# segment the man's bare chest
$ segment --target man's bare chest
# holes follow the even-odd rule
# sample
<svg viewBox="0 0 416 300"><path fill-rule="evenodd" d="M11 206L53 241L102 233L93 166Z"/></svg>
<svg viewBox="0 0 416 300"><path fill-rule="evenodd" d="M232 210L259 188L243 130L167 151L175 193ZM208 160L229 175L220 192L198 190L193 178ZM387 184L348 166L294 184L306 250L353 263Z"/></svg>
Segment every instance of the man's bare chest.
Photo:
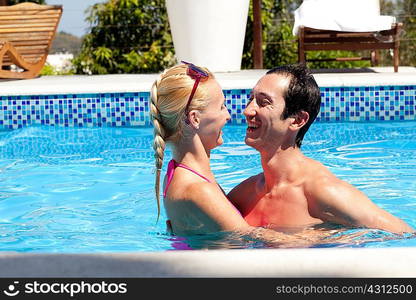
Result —
<svg viewBox="0 0 416 300"><path fill-rule="evenodd" d="M318 221L310 215L308 201L301 185L281 185L275 187L269 191L263 191L252 196L251 201L246 202L248 205L242 209L242 214L249 224L253 226L265 226L269 225L282 226L295 226L313 223Z"/></svg>

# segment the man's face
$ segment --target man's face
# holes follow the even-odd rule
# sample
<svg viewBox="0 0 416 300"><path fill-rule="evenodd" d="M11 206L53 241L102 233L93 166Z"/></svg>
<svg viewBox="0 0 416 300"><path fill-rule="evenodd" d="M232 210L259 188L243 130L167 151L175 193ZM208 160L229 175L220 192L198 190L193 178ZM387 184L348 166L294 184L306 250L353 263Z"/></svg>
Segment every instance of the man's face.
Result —
<svg viewBox="0 0 416 300"><path fill-rule="evenodd" d="M288 118L283 121L281 117L285 107L285 102L283 96L288 87L290 82L290 78L282 74L270 74L262 77L253 88L249 103L244 111L248 126L245 140L246 144L261 152L264 151L275 151L276 147L280 147L289 141L289 134L288 130L293 118Z"/></svg>

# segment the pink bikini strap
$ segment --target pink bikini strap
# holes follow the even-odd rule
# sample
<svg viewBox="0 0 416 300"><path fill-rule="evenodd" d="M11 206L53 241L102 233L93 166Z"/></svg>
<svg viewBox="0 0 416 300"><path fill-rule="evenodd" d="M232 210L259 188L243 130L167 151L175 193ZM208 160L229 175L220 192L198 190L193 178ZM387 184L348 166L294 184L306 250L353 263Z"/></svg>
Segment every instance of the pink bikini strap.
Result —
<svg viewBox="0 0 416 300"><path fill-rule="evenodd" d="M167 190L173 178L174 172L177 167L180 167L188 170L202 178L208 182L211 183L211 181L207 178L201 174L187 166L183 164L177 163L175 160L171 159L173 160L169 161L166 175L167 177L166 185L163 193L163 197L166 197Z"/></svg>
<svg viewBox="0 0 416 300"><path fill-rule="evenodd" d="M176 161L174 161L175 165L175 167L180 167L188 170L197 175L208 182L211 183L211 181L206 177L196 171L185 165L184 164L176 163Z"/></svg>
<svg viewBox="0 0 416 300"><path fill-rule="evenodd" d="M176 161L172 160L168 163L167 173L166 174L167 179L165 187L163 194L163 197L166 197L167 190L170 184L174 174L175 166L175 162Z"/></svg>

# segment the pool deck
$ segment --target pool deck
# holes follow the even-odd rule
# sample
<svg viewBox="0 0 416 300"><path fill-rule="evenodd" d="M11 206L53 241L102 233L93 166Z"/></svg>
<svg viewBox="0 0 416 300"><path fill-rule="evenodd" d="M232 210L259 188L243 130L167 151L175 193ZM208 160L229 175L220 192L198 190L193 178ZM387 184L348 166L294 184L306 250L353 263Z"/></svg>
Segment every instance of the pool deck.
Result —
<svg viewBox="0 0 416 300"><path fill-rule="evenodd" d="M29 253L0 252L0 277L216 277L416 277L416 264L415 247L409 248L344 248L298 249L207 250L153 252L81 254ZM69 76L46 76L28 80L0 80L0 96L66 94L148 92L158 74L138 74L132 75ZM398 85L416 85L416 67L400 67L398 73L394 73L392 67L353 70L316 70L314 74L319 86L324 87ZM217 73L216 77L224 89L251 89L266 70L243 70L239 72L227 73Z"/></svg>
<svg viewBox="0 0 416 300"><path fill-rule="evenodd" d="M351 248L299 249L213 250L189 250L146 253L141 252L131 253L71 254L9 253L0 253L0 277L140 277L178 277L182 278L191 277L280 277L305 277L309 278L324 277L341 277L350 278L359 277L376 278L405 277L409 278L416 277L416 269L415 248Z"/></svg>
<svg viewBox="0 0 416 300"><path fill-rule="evenodd" d="M86 75L64 76L43 76L38 78L27 80L10 80L0 79L0 96L29 95L75 94L102 93L149 92L153 81L157 78L157 74L118 74L114 75L94 75L90 76ZM416 85L416 67L400 67L398 73L394 73L392 67L375 67L377 68L353 69L314 70L313 72L319 87L368 86L393 85ZM223 89L251 89L262 75L266 74L266 70L243 70L238 72L220 73L215 74Z"/></svg>

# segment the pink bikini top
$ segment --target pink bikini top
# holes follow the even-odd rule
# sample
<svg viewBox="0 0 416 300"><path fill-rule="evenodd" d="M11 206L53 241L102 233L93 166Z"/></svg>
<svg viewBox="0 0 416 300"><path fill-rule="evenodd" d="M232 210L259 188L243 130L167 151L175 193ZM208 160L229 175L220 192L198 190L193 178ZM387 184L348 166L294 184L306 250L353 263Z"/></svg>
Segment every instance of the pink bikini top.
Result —
<svg viewBox="0 0 416 300"><path fill-rule="evenodd" d="M173 178L174 172L177 167L180 167L188 170L197 175L206 181L210 183L212 182L207 178L196 171L185 165L180 163L178 163L174 160L173 159L169 162L166 175L167 177L166 185L163 193L163 197L166 197L167 190Z"/></svg>
<svg viewBox="0 0 416 300"><path fill-rule="evenodd" d="M167 174L166 172L167 179L165 189L164 187L163 197L166 197L167 190L173 178L174 172L177 167L180 167L188 170L210 183L212 182L207 178L201 174L187 166L183 164L178 163L174 160L173 159L168 163ZM166 222L167 228L170 233L173 233L171 221L167 220ZM234 209L241 215L241 214L237 208L233 205ZM228 197L227 196L223 189L219 186L222 191L226 197Z"/></svg>

